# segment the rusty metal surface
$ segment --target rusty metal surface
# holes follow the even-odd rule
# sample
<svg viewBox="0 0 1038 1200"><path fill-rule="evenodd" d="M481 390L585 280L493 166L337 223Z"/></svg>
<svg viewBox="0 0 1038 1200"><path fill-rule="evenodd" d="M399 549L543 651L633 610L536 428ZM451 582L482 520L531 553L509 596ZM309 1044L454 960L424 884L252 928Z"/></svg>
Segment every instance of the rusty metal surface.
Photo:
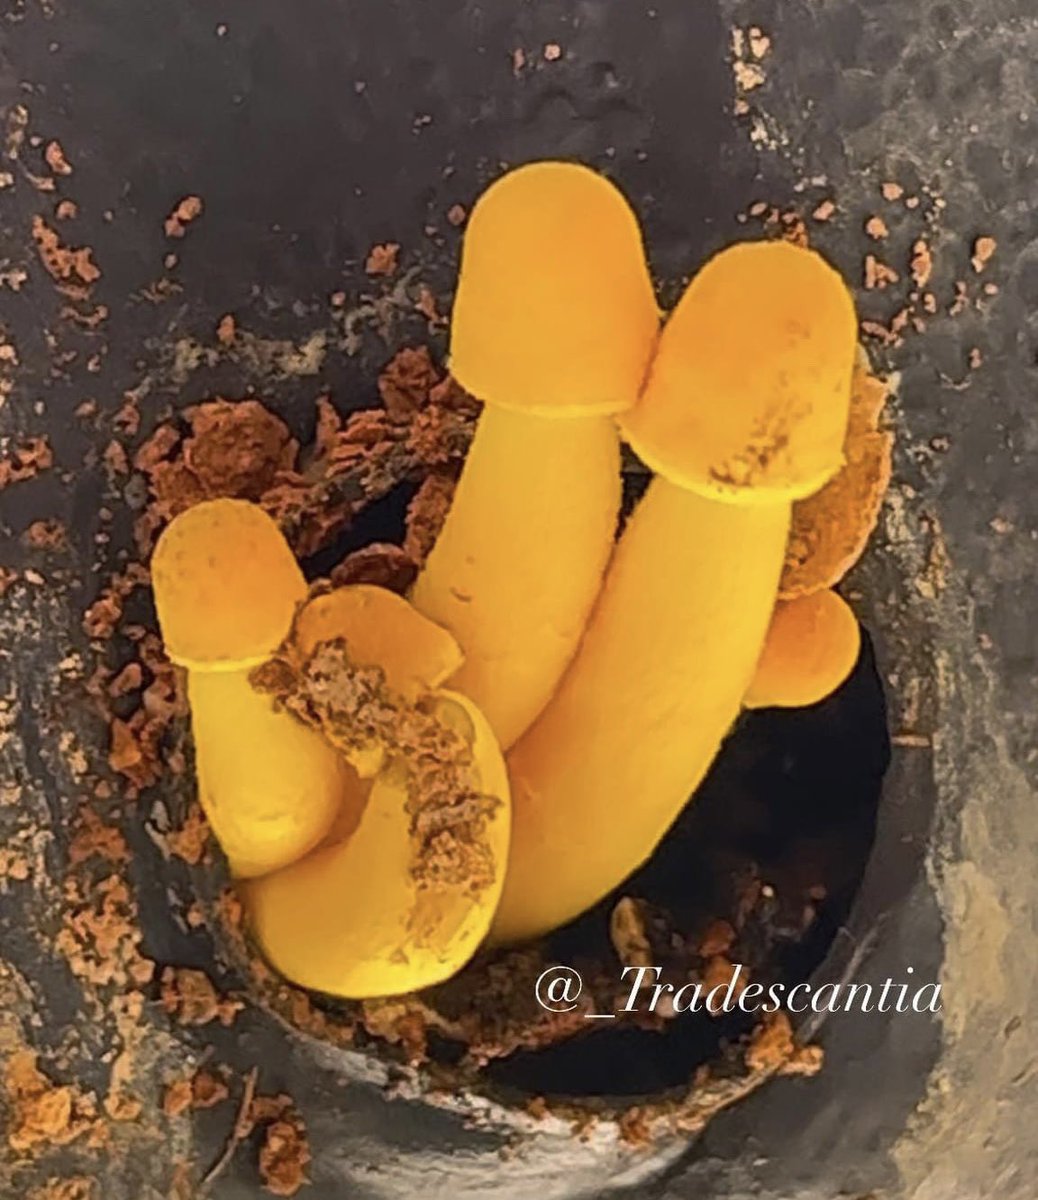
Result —
<svg viewBox="0 0 1038 1200"><path fill-rule="evenodd" d="M32 1047L98 1134L29 1155L0 1154L0 1191L31 1195L54 1179L96 1179L104 1200L179 1199L176 1164L217 1160L247 1071L262 1063L264 1092L288 1092L307 1122L313 1200L390 1196L570 1197L626 1188L631 1195L829 1200L836 1195L954 1200L991 1191L1005 1200L1030 1200L1038 1186L1034 1133L1036 1010L1031 987L1036 931L1033 699L1038 658L1032 613L1038 502L1035 484L1038 255L1034 216L1038 23L1029 0L722 4L486 3L178 3L8 3L0 27L0 104L4 109L0 202L1 451L46 432L55 466L0 493L0 563L18 576L0 601L0 826L27 871L0 871L0 1056ZM103 456L128 393L137 397L143 436L168 413L212 395L254 392L308 433L315 394L328 389L344 408L373 403L377 372L400 343L443 339L414 308L423 288L447 296L461 234L446 216L507 164L550 155L581 157L619 180L646 221L654 270L668 299L711 249L760 228L754 202L805 218L812 239L855 281L870 251L898 266L896 288L859 291L863 315L889 323L912 290L908 260L919 237L932 249L935 315L918 306L925 328L872 342L878 361L900 373L896 480L875 545L852 579L856 607L874 634L895 730L919 735L895 746L874 854L857 903L820 976L880 980L905 965L944 980L946 1011L939 1026L847 1014L821 1031L828 1063L817 1079L774 1082L691 1138L631 1150L606 1123L586 1142L471 1098L430 1105L404 1071L290 1031L252 1004L226 1029L216 1020L189 1028L167 1016L146 962L206 969L229 992L205 933L190 931L168 888L190 895L188 870L157 848L154 795L117 818L130 850L97 953L75 922L113 871L102 855L70 861L87 776L108 778L107 731L81 697L96 657L81 617L126 550L140 484L107 474ZM159 1110L166 1086L206 1058L233 1068L231 1104L172 1120ZM71 298L43 265L32 230L40 215L68 246L89 247L101 277ZM208 1190L220 1200L262 1195L253 1152L241 1151ZM363 272L370 245L400 241L402 272L385 286ZM70 545L60 552L26 546L23 533L41 516L64 522ZM182 197L199 195L205 208L175 239L162 224ZM978 235L997 239L995 256L979 275L969 261ZM214 334L223 314L234 313L240 335L229 349ZM862 231L877 212L890 227L881 252ZM771 41L759 60L744 48L754 26ZM73 173L46 162L49 141L59 141ZM906 189L895 203L880 195L887 180ZM75 217L55 217L61 199L75 200ZM830 197L836 210L827 220L811 216ZM969 299L956 313L957 280Z"/></svg>

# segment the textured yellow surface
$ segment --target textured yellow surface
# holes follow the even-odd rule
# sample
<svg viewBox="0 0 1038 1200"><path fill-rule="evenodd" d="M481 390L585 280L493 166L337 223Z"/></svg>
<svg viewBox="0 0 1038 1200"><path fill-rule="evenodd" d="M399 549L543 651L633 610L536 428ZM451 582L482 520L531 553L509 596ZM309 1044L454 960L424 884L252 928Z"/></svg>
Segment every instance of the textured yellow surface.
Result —
<svg viewBox="0 0 1038 1200"><path fill-rule="evenodd" d="M797 499L818 490L842 465L858 325L852 299L840 275L816 252L781 241L739 243L720 252L697 273L665 327L643 396L635 408L619 418L625 436L649 467L688 487L724 499L757 502L765 492L777 499Z"/></svg>
<svg viewBox="0 0 1038 1200"><path fill-rule="evenodd" d="M799 707L814 704L831 694L847 679L854 667L860 650L860 628L852 610L836 592L820 591L788 601L780 601L776 607L754 678L745 698L746 707Z"/></svg>
<svg viewBox="0 0 1038 1200"><path fill-rule="evenodd" d="M288 632L296 607L306 596L306 583L297 562L273 520L260 507L247 501L219 499L197 504L176 517L159 538L151 562L152 581L165 648L172 661L189 668L234 670L257 664L268 658Z"/></svg>
<svg viewBox="0 0 1038 1200"><path fill-rule="evenodd" d="M473 898L466 886L420 891L411 873L411 838L406 788L391 768L376 778L358 827L349 839L319 850L279 872L251 882L245 889L246 904L256 936L270 962L288 978L303 986L342 997L361 998L397 994L441 982L462 968L485 937L500 891L508 851L509 827L508 781L502 756L488 724L471 702L458 694L440 691L439 702L472 731L474 788L497 796L502 802L489 819L487 833L495 863L494 883Z"/></svg>
<svg viewBox="0 0 1038 1200"><path fill-rule="evenodd" d="M362 804L363 791L356 775L339 753L318 734L288 714L275 712L270 697L256 692L248 681L249 671L189 672L188 689L201 805L236 877L249 877L277 869L297 859L319 843L336 819L349 820L348 810Z"/></svg>

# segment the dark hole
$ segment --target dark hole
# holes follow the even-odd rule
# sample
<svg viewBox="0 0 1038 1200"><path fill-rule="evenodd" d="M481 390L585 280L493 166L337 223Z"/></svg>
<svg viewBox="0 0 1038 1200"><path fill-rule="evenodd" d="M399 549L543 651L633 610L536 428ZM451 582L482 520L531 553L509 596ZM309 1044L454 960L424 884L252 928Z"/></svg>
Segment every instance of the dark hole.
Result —
<svg viewBox="0 0 1038 1200"><path fill-rule="evenodd" d="M890 758L885 703L868 637L853 675L835 695L810 709L750 712L740 720L699 791L650 860L589 913L549 937L549 952L562 963L593 960L617 964L608 934L610 913L621 896L642 898L668 911L676 928L695 930L716 917L732 921L747 879L756 878L773 893L728 956L750 969L754 982L794 984L806 980L822 961L853 901L873 842L881 782ZM698 1066L718 1058L726 1045L748 1031L756 1018L740 1012L718 1017L696 1011L670 1019L662 1032L596 1022L588 1033L542 1049L519 1051L486 1067L486 1078L499 1086L540 1095L647 1095L687 1083Z"/></svg>
<svg viewBox="0 0 1038 1200"><path fill-rule="evenodd" d="M350 553L374 542L404 543L405 521L407 508L417 489L417 484L408 483L397 486L380 499L366 506L349 525L344 528L336 539L302 563L308 581L325 577Z"/></svg>

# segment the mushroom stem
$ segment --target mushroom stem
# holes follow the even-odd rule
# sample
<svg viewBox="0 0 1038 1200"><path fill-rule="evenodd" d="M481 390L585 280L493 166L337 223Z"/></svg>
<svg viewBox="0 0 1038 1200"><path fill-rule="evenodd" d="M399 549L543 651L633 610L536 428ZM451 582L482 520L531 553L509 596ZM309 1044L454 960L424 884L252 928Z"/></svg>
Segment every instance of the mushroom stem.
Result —
<svg viewBox="0 0 1038 1200"><path fill-rule="evenodd" d="M276 524L258 505L234 499L218 499L197 504L176 517L161 535L152 559L153 586L165 647L172 660L186 667L200 803L236 877L248 877L279 868L319 844L354 791L351 769L330 745L286 713L275 711L269 697L256 693L249 682L250 668L266 661L289 632L296 608L306 596L306 581Z"/></svg>
<svg viewBox="0 0 1038 1200"><path fill-rule="evenodd" d="M623 534L579 652L545 712L508 755L513 801L513 836L505 887L492 929L495 942L511 942L543 934L589 908L649 856L705 774L737 714L757 662L773 610L789 526L790 504L739 505L706 499L659 478L653 482Z"/></svg>
<svg viewBox="0 0 1038 1200"><path fill-rule="evenodd" d="M634 405L658 334L659 318L636 219L621 193L601 175L578 165L544 161L517 169L490 186L475 206L467 229L452 320L451 371L460 384L485 405L445 526L411 594L415 607L455 635L464 654L464 665L451 684L471 697L485 713L503 747L511 746L544 707L574 652L598 592L612 546L620 500L619 438L609 416Z"/></svg>
<svg viewBox="0 0 1038 1200"><path fill-rule="evenodd" d="M333 830L325 845L276 872L250 881L243 891L255 934L271 963L297 984L352 999L391 995L440 982L462 968L486 934L501 889L510 828L508 779L502 755L488 723L470 699L434 685L457 654L450 637L391 593L372 587L346 587L314 598L301 610L290 639L267 672L270 688L362 773L371 772L370 790L357 779L352 806L361 813L355 829Z"/></svg>
<svg viewBox="0 0 1038 1200"><path fill-rule="evenodd" d="M436 693L438 706L466 725L473 754L472 785L498 801L498 808L484 819L491 877L480 886L470 877L424 886L414 873L414 832L408 790L397 771L382 772L375 780L357 829L348 839L322 848L278 872L250 882L245 889L246 905L259 942L270 962L294 983L341 997L359 999L400 994L439 983L457 973L473 955L486 934L501 887L508 839L508 783L504 762L487 723L467 698L442 690Z"/></svg>
<svg viewBox="0 0 1038 1200"><path fill-rule="evenodd" d="M712 763L749 687L774 610L794 500L823 485L841 467L856 331L853 303L841 279L817 254L777 242L734 246L718 255L693 279L662 334L643 395L619 421L637 451L658 473L621 537L583 641L550 703L508 756L513 789L513 839L506 885L491 935L499 942L533 937L573 918L616 886L651 853Z"/></svg>
<svg viewBox="0 0 1038 1200"><path fill-rule="evenodd" d="M611 418L594 416L555 420L489 407L483 413L444 527L410 596L417 610L453 633L466 655L450 686L477 700L505 748L516 740L548 700L582 634L611 551L621 497L619 438Z"/></svg>

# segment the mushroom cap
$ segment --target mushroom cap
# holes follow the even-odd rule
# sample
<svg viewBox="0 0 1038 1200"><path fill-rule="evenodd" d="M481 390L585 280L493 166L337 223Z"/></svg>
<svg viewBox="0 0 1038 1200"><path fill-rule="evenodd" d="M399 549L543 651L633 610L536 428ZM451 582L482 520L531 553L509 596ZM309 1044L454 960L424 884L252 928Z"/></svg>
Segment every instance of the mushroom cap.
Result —
<svg viewBox="0 0 1038 1200"><path fill-rule="evenodd" d="M844 683L854 668L859 656L861 640L859 624L848 604L836 592L825 590L777 603L755 674L744 701L746 708L809 706L825 699Z"/></svg>
<svg viewBox="0 0 1038 1200"><path fill-rule="evenodd" d="M617 413L635 404L658 335L659 316L637 220L621 191L597 172L577 164L548 161L523 166L503 176L485 191L473 209L466 231L451 327L450 370L464 389L485 402L548 416L569 416Z"/></svg>
<svg viewBox="0 0 1038 1200"><path fill-rule="evenodd" d="M306 598L307 584L294 556L273 519L257 505L245 500L222 498L198 503L177 516L160 535L150 564L157 611L167 654L174 663L197 670L235 670L257 665L270 656L288 634L297 606Z"/></svg>
<svg viewBox="0 0 1038 1200"><path fill-rule="evenodd" d="M718 253L695 275L662 332L644 392L635 408L619 417L623 434L646 464L675 483L716 499L753 502L792 501L817 491L842 465L857 333L853 299L839 274L818 253L783 241L739 243Z"/></svg>

